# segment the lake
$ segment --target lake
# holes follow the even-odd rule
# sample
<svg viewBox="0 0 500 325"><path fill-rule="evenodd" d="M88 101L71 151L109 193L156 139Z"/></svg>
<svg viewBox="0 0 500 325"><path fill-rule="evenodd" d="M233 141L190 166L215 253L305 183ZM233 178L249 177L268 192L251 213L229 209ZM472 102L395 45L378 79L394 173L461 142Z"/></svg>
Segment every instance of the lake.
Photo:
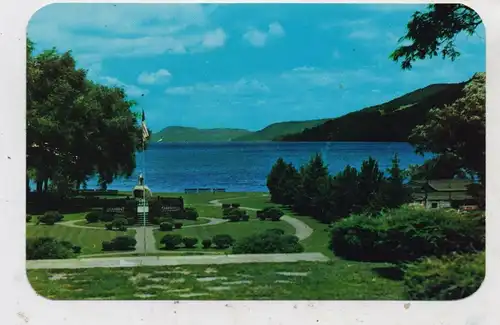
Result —
<svg viewBox="0 0 500 325"><path fill-rule="evenodd" d="M243 143L223 142L215 143L152 143L145 153L145 182L153 192L182 192L187 188L224 188L232 193L237 191L256 192L267 191L266 182L267 175L278 157L283 157L287 162L291 162L297 167L306 162L317 152L321 153L331 173L336 173L344 169L347 164L359 168L363 160L370 156L376 159L383 170L391 166L391 160L395 152L399 155L402 167L406 168L409 164L421 164L425 158L415 154L413 148L407 143L385 143L321 142L312 143L268 142L247 142ZM115 180L108 188L129 191L137 184L137 177L143 170L143 156L140 152L137 157L137 168L132 178ZM94 188L96 183L94 179L88 184L88 188Z"/></svg>

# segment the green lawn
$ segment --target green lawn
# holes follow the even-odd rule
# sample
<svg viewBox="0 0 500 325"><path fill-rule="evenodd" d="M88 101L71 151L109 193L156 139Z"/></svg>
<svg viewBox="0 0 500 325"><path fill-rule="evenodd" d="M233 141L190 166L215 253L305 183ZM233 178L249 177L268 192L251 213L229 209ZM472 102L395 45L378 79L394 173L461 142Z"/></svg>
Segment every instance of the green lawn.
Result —
<svg viewBox="0 0 500 325"><path fill-rule="evenodd" d="M59 225L48 226L46 225L40 225L36 226L30 226L26 227L26 235L28 238L41 237L52 237L61 240L65 240L70 242L74 245L82 246L81 254L95 254L101 252L102 245L102 241L109 241L117 236L126 234L131 236L135 236L135 230L128 230L126 233L122 232L102 230L93 229L75 228Z"/></svg>
<svg viewBox="0 0 500 325"><path fill-rule="evenodd" d="M239 239L255 233L261 232L267 229L276 228L282 229L288 234L295 234L295 228L283 221L279 221L275 222L271 221L263 221L252 219L247 222L239 221L241 222L229 222L212 226L187 228L168 232L154 231L157 249L161 247L160 240L168 233L179 234L183 236L195 237L199 239L198 249L201 249L201 241L204 239L211 238L218 234L229 234L235 239Z"/></svg>
<svg viewBox="0 0 500 325"><path fill-rule="evenodd" d="M383 271L389 266L381 264L334 261L327 263L301 262L297 263L254 263L244 264L175 266L124 268L97 268L73 270L27 270L28 278L36 292L45 297L56 300L107 299L122 300L140 299L169 300L185 300L189 299L200 300L400 300L405 299L401 280L391 280ZM197 281L201 277L220 277L211 281ZM297 274L281 275L276 272L298 272ZM187 297L181 295L190 293L203 295ZM151 296L136 296L145 294Z"/></svg>

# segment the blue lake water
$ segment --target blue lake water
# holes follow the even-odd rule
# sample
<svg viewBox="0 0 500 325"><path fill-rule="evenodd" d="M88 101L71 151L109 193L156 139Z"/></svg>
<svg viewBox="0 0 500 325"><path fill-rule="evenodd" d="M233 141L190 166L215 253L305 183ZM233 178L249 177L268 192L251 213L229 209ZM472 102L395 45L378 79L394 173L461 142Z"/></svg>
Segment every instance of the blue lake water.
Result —
<svg viewBox="0 0 500 325"><path fill-rule="evenodd" d="M380 168L384 170L390 166L394 153L398 153L403 169L410 164L421 164L425 158L415 154L413 149L408 143L363 143L341 142L295 143L281 142L240 143L224 142L212 143L153 143L145 153L145 182L153 192L182 192L187 188L224 188L228 191L267 191L266 182L266 177L277 158L282 157L288 162L292 163L297 167L306 162L317 152L321 153L331 173L336 173L344 169L347 164L359 168L363 160L370 156L378 160ZM137 175L143 171L143 157L141 152L137 157L137 168L133 176L128 179L117 179L108 189L130 190L137 184ZM88 184L88 188L94 188L96 183L94 179Z"/></svg>

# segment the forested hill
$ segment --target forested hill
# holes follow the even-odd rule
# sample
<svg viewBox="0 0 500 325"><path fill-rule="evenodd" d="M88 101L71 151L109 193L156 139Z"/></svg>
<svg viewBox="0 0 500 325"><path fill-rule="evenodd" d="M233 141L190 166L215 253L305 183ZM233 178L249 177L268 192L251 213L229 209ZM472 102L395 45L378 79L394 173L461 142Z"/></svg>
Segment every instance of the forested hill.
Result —
<svg viewBox="0 0 500 325"><path fill-rule="evenodd" d="M158 132L153 134L151 139L154 143L160 140L163 142L207 142L230 141L237 137L250 133L250 131L241 129L220 128L214 129L200 129L191 127L169 126Z"/></svg>
<svg viewBox="0 0 500 325"><path fill-rule="evenodd" d="M423 123L429 110L435 107L442 107L446 104L450 104L460 97L466 82L452 84L434 84L407 94L383 104L370 107L329 120L322 124L297 133L275 138L276 141L349 141L372 142L406 142L412 130L415 126Z"/></svg>
<svg viewBox="0 0 500 325"><path fill-rule="evenodd" d="M260 130L255 132L249 133L233 139L232 141L270 141L278 137L294 133L303 131L305 129L317 126L327 121L329 119L322 119L320 120L296 121L279 122L271 124Z"/></svg>

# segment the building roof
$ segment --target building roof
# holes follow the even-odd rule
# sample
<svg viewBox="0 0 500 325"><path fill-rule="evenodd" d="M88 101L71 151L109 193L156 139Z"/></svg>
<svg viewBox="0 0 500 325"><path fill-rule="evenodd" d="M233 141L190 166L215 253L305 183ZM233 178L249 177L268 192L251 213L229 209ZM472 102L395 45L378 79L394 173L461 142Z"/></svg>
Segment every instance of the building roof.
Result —
<svg viewBox="0 0 500 325"><path fill-rule="evenodd" d="M445 179L441 180L429 180L428 183L429 187L430 187L436 191L441 192L463 192L467 191L467 186L473 184L473 182L469 180L449 179Z"/></svg>
<svg viewBox="0 0 500 325"><path fill-rule="evenodd" d="M429 192L431 193L427 193L427 200L430 201L449 201L450 199L450 194L451 196L451 200L454 201L470 200L474 198L473 197L464 192ZM412 197L416 200L424 200L425 198L425 194L423 193L414 193Z"/></svg>

